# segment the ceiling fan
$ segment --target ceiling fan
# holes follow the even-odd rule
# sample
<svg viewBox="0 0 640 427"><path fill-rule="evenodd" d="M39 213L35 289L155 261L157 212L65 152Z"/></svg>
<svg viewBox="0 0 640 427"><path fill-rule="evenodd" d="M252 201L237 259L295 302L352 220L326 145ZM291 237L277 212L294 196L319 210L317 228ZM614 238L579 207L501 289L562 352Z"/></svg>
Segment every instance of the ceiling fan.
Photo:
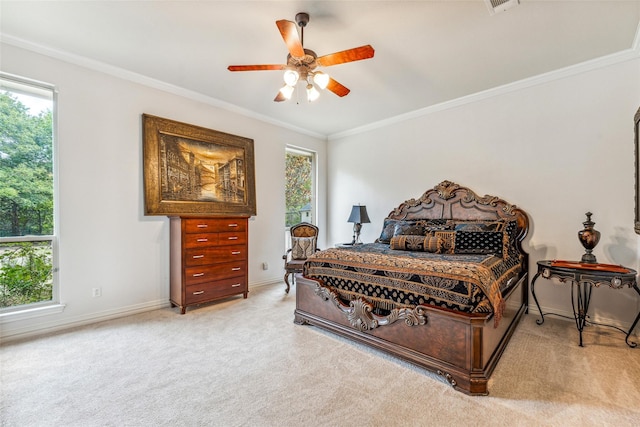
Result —
<svg viewBox="0 0 640 427"><path fill-rule="evenodd" d="M314 51L304 48L304 29L309 21L309 14L301 12L296 15L296 22L285 20L275 21L289 51L286 64L244 65L229 65L228 70L233 72L242 71L285 70L284 77L285 84L279 91L274 100L278 102L290 99L299 81L305 83L308 101L312 101L318 98L320 94L316 87L328 90L341 97L345 96L351 91L322 71L317 70L318 67L326 67L366 59L374 57L374 49L369 45L362 46L318 57ZM301 29L300 36L297 31L296 23Z"/></svg>

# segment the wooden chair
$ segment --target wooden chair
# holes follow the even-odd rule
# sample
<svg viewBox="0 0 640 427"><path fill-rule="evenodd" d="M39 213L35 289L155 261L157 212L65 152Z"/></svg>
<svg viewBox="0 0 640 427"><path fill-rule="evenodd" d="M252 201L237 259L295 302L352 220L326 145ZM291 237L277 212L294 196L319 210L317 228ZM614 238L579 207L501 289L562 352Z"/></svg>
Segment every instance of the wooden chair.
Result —
<svg viewBox="0 0 640 427"><path fill-rule="evenodd" d="M293 275L293 284L295 284L295 273L301 273L303 270L303 265L308 256L319 250L317 247L317 240L319 228L312 224L303 222L290 227L291 241L291 247L283 256L285 272L284 279L286 286L286 294L290 289L289 276Z"/></svg>

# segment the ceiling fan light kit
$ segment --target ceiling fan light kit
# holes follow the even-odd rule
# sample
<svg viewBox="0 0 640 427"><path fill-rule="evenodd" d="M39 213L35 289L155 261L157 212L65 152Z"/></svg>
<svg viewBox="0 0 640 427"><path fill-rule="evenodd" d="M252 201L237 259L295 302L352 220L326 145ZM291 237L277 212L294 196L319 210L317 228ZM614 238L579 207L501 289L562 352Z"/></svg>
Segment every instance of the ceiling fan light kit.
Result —
<svg viewBox="0 0 640 427"><path fill-rule="evenodd" d="M320 66L324 67L371 58L374 56L374 49L369 45L359 47L318 57L313 50L303 48L304 38L304 29L310 20L307 13L301 12L295 16L296 22L281 20L275 22L289 51L286 64L262 65L232 65L228 67L228 71L249 71L284 70L283 77L285 84L279 91L274 100L280 102L290 99L296 87L300 83L304 84L309 102L316 100L320 95L318 89L323 90L327 89L340 97L346 96L350 90L323 72L315 69ZM298 35L297 25L301 29Z"/></svg>

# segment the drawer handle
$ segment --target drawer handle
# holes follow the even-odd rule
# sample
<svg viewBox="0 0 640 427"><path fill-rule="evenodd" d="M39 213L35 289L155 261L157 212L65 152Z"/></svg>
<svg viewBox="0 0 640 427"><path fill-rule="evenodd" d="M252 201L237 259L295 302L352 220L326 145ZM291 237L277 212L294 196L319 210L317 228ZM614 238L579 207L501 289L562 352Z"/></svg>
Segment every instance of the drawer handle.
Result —
<svg viewBox="0 0 640 427"><path fill-rule="evenodd" d="M239 283L235 284L233 284L232 287L239 287L242 285Z"/></svg>
<svg viewBox="0 0 640 427"><path fill-rule="evenodd" d="M204 255L195 255L191 258L196 259L204 258Z"/></svg>
<svg viewBox="0 0 640 427"><path fill-rule="evenodd" d="M197 239L197 242L206 242L209 240L206 238L201 238Z"/></svg>
<svg viewBox="0 0 640 427"><path fill-rule="evenodd" d="M204 293L204 291L196 291L198 292L193 292L193 295L199 295Z"/></svg>
<svg viewBox="0 0 640 427"><path fill-rule="evenodd" d="M206 228L209 226L206 224L197 224L197 228Z"/></svg>
<svg viewBox="0 0 640 427"><path fill-rule="evenodd" d="M197 274L193 274L192 277L199 277L204 276L205 273L195 273Z"/></svg>
<svg viewBox="0 0 640 427"><path fill-rule="evenodd" d="M229 239L227 240L237 240L238 238L238 236L232 236L227 238Z"/></svg>
<svg viewBox="0 0 640 427"><path fill-rule="evenodd" d="M238 227L238 224L236 223L232 223L227 225L230 227Z"/></svg>
<svg viewBox="0 0 640 427"><path fill-rule="evenodd" d="M232 255L236 255L241 254L241 251L232 251L231 253Z"/></svg>
<svg viewBox="0 0 640 427"><path fill-rule="evenodd" d="M232 268L232 271L237 271L241 270L241 267L236 267Z"/></svg>

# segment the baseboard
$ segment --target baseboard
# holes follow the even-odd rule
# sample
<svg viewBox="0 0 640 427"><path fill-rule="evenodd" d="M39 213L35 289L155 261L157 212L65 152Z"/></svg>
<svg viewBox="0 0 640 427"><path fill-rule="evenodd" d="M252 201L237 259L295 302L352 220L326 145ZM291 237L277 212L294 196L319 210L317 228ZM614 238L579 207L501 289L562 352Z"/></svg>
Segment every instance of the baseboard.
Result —
<svg viewBox="0 0 640 427"><path fill-rule="evenodd" d="M61 320L46 320L38 323L34 323L23 326L19 326L21 320L12 321L10 326L17 326L8 328L9 324L4 324L0 330L0 341L6 342L48 334L72 328L128 316L158 309L170 307L170 303L168 299L163 299L139 304L77 316ZM249 283L249 290L265 286L282 284L284 294L284 284L281 278L275 278L264 281ZM41 316L46 319L47 316Z"/></svg>
<svg viewBox="0 0 640 427"><path fill-rule="evenodd" d="M5 342L47 334L81 326L132 315L163 308L170 307L169 299L163 299L139 304L77 316L61 320L56 320L46 321L21 327L9 328L4 327L0 332L0 339ZM18 321L13 323L21 323Z"/></svg>
<svg viewBox="0 0 640 427"><path fill-rule="evenodd" d="M249 290L253 288L257 288L265 286L273 285L278 284L282 284L284 290L285 287L282 276L278 278L268 279L263 281L257 282L253 282L249 284Z"/></svg>
<svg viewBox="0 0 640 427"><path fill-rule="evenodd" d="M593 322L605 325L610 325L626 331L628 331L634 319L629 319L629 321L622 321L619 319L613 319L602 316L589 314L589 319ZM541 307L546 319L549 314L551 314L551 318L567 321L573 323L575 321L573 311L554 309L556 308ZM540 318L540 312L535 304L530 304L528 314ZM635 328L631 336L640 339L640 322Z"/></svg>

